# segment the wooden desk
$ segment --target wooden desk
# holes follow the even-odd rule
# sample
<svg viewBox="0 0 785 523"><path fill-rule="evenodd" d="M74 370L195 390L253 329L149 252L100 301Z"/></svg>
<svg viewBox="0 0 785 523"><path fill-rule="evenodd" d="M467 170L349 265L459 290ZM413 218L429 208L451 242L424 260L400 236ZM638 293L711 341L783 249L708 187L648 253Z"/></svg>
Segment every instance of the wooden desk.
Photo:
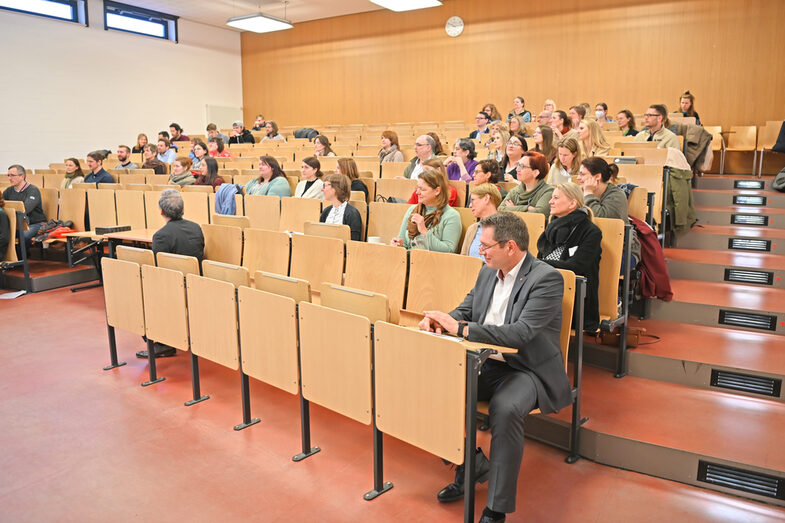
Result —
<svg viewBox="0 0 785 523"><path fill-rule="evenodd" d="M108 240L109 248L109 257L116 258L116 246L124 241L138 242L151 244L153 236L157 229L151 229L134 229L127 231L106 234L104 237Z"/></svg>

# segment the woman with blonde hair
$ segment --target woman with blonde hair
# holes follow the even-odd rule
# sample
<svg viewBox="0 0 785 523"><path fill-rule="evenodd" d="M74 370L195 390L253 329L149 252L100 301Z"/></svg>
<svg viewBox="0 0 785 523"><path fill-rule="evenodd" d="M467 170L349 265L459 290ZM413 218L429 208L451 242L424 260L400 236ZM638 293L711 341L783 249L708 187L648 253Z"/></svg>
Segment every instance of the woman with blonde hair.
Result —
<svg viewBox="0 0 785 523"><path fill-rule="evenodd" d="M381 148L378 154L381 163L388 162L404 162L404 157L402 153L399 149L400 148L398 136L396 132L389 130L387 130L381 133Z"/></svg>
<svg viewBox="0 0 785 523"><path fill-rule="evenodd" d="M570 182L557 185L554 189L549 203L551 219L537 241L538 257L555 268L571 270L577 275L586 277L587 281L584 316L584 331L595 332L599 326L598 284L602 234L600 230L593 222L593 214L590 208L585 206L583 190L577 184Z"/></svg>
<svg viewBox="0 0 785 523"><path fill-rule="evenodd" d="M605 138L599 124L594 120L583 120L579 123L578 130L578 135L587 157L598 156L605 156L609 154L610 150L610 145Z"/></svg>
<svg viewBox="0 0 785 523"><path fill-rule="evenodd" d="M452 253L457 251L460 240L462 228L460 216L457 211L448 205L448 185L445 176L435 170L427 169L418 177L416 191L419 203L409 208L403 219L399 235L391 240L391 245L404 247L408 249L423 249L432 251Z"/></svg>
<svg viewBox="0 0 785 523"><path fill-rule="evenodd" d="M553 161L557 153L557 148L554 142L554 133L550 126L546 125L540 125L534 130L533 138L535 145L534 151L542 153L550 165Z"/></svg>
<svg viewBox="0 0 785 523"><path fill-rule="evenodd" d="M504 130L499 130L497 131L492 131L491 138L487 143L489 150L487 157L487 159L492 159L501 163L504 159L507 141L509 140L510 136L508 132Z"/></svg>
<svg viewBox="0 0 785 523"><path fill-rule="evenodd" d="M143 153L145 145L148 143L148 138L146 134L140 133L137 137L136 145L132 149L132 153Z"/></svg>
<svg viewBox="0 0 785 523"><path fill-rule="evenodd" d="M498 212L497 208L502 201L502 197L497 187L489 183L485 183L474 186L470 193L470 208L473 215L478 221L468 227L464 237L460 254L472 256L483 259L483 256L479 253L480 243L480 236L482 229L479 221L486 217L494 214Z"/></svg>
<svg viewBox="0 0 785 523"><path fill-rule="evenodd" d="M556 110L556 104L554 100L552 99L546 99L544 103L543 109L544 111L548 111L552 113Z"/></svg>
<svg viewBox="0 0 785 523"><path fill-rule="evenodd" d="M568 138L564 138L558 143L557 150L557 155L549 172L548 177L548 184L555 185L570 182L573 176L578 176L581 163L585 157L582 144L576 139L568 136Z"/></svg>

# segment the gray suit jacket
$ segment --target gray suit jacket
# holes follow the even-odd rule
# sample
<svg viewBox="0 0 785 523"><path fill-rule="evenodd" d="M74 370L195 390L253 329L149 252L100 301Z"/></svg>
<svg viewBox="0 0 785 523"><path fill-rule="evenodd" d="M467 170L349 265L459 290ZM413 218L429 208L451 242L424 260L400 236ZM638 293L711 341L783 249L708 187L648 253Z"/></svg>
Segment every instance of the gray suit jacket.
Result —
<svg viewBox="0 0 785 523"><path fill-rule="evenodd" d="M505 316L504 324L499 326L482 325L489 307L496 282L497 271L486 266L481 269L474 287L464 300L450 315L457 320L470 322L468 340L515 348L519 351L504 355L506 362L515 369L532 374L538 391L538 405L543 413L555 412L571 403L571 389L560 348L561 306L563 291L563 279L557 270L527 253L512 291Z"/></svg>

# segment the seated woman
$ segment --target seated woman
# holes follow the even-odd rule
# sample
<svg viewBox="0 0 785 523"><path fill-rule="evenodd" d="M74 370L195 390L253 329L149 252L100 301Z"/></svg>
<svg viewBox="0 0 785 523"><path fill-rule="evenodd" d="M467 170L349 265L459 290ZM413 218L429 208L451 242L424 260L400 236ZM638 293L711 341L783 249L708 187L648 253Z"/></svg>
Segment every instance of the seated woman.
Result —
<svg viewBox="0 0 785 523"><path fill-rule="evenodd" d="M433 149L433 154L436 156L442 156L447 154L445 152L439 136L436 132L430 132L429 133L425 133L433 139L435 143L435 147Z"/></svg>
<svg viewBox="0 0 785 523"><path fill-rule="evenodd" d="M497 121L501 121L501 115L497 107L493 103L488 103L483 107L482 112L484 112L490 116L490 122Z"/></svg>
<svg viewBox="0 0 785 523"><path fill-rule="evenodd" d="M463 138L455 141L454 151L452 155L447 157L443 162L446 167L448 179L453 180L461 180L468 182L473 180L473 173L477 163L474 142L469 139Z"/></svg>
<svg viewBox="0 0 785 523"><path fill-rule="evenodd" d="M510 137L508 132L503 130L498 130L496 131L491 131L491 138L487 143L489 146L489 151L486 159L492 159L499 163L504 160L506 145Z"/></svg>
<svg viewBox="0 0 785 523"><path fill-rule="evenodd" d="M132 153L143 153L144 149L148 142L148 138L146 134L140 133L137 138L136 145L132 149Z"/></svg>
<svg viewBox="0 0 785 523"><path fill-rule="evenodd" d="M500 193L502 199L506 197L507 191L499 185L500 179L500 170L499 163L491 159L480 161L475 168L474 175L474 180L475 186L482 184L493 184Z"/></svg>
<svg viewBox="0 0 785 523"><path fill-rule="evenodd" d="M323 135L319 135L314 138L313 142L314 146L314 157L334 157L336 156L335 152L331 149L331 145L329 139Z"/></svg>
<svg viewBox="0 0 785 523"><path fill-rule="evenodd" d="M558 153L548 175L547 182L552 185L556 185L572 181L572 176L577 176L580 168L580 164L584 157L583 149L579 142L574 138L564 138L557 144Z"/></svg>
<svg viewBox="0 0 785 523"><path fill-rule="evenodd" d="M449 206L453 207L457 206L458 196L457 190L447 182L447 177L446 170L442 162L434 157L422 163L424 170L430 170L436 172L445 179L445 182L449 188L449 195L448 202ZM416 204L420 203L418 191L415 189L407 203L412 204Z"/></svg>
<svg viewBox="0 0 785 523"><path fill-rule="evenodd" d="M333 174L326 176L322 186L323 200L331 205L326 206L322 212L320 218L320 222L332 224L344 224L350 227L352 241L361 241L362 225L362 219L358 210L348 203L350 195L350 189L349 180L347 176L340 174Z"/></svg>
<svg viewBox="0 0 785 523"><path fill-rule="evenodd" d="M223 140L219 137L211 137L208 141L208 152L209 156L214 158L218 157L223 158L231 158L230 154L225 148Z"/></svg>
<svg viewBox="0 0 785 523"><path fill-rule="evenodd" d="M143 158L144 162L141 169L152 169L155 174L167 174L168 170L167 166L157 158L158 153L156 144L148 144L144 147Z"/></svg>
<svg viewBox="0 0 785 523"><path fill-rule="evenodd" d="M686 117L694 117L695 119L696 125L701 125L700 118L698 114L694 108L694 95L691 94L690 91L685 91L680 98L680 107L682 115Z"/></svg>
<svg viewBox="0 0 785 523"><path fill-rule="evenodd" d="M77 158L68 158L65 162L65 169L66 173L60 187L62 189L67 189L72 188L72 184L77 183L83 183L85 175L82 170ZM4 251L0 250L0 255L4 254Z"/></svg>
<svg viewBox="0 0 785 523"><path fill-rule="evenodd" d="M367 186L359 178L359 171L354 160L350 158L338 158L335 174L341 174L347 176L351 182L350 191L362 191L365 195L365 202L369 201L369 195Z"/></svg>
<svg viewBox="0 0 785 523"><path fill-rule="evenodd" d="M276 160L273 156L265 155L260 157L259 168L260 176L249 181L244 188L247 195L270 195L284 197L291 197L291 188L284 172Z"/></svg>
<svg viewBox="0 0 785 523"><path fill-rule="evenodd" d="M601 158L592 157L582 161L578 178L581 187L584 193L585 206L591 209L595 217L604 218L614 218L623 220L625 224L629 224L627 195L622 189L613 183L618 173L618 166L614 164L609 164ZM640 259L641 253L641 246L633 227L631 253L632 257L631 268L635 266Z"/></svg>
<svg viewBox="0 0 785 523"><path fill-rule="evenodd" d="M484 260L484 257L479 253L480 241L480 235L482 230L479 221L486 217L498 212L497 209L503 199L496 186L489 183L484 183L479 185L474 186L470 194L470 208L474 216L478 221L468 227L464 238L460 254L476 257Z"/></svg>
<svg viewBox="0 0 785 523"><path fill-rule="evenodd" d="M504 174L504 181L513 182L519 183L517 179L517 166L519 161L523 156L526 151L525 140L519 136L511 136L506 143L505 155L501 163L501 168Z"/></svg>
<svg viewBox="0 0 785 523"><path fill-rule="evenodd" d="M266 134L260 141L260 143L266 141L275 140L286 141L284 137L279 133L279 129L277 124L273 121L267 121L265 126Z"/></svg>
<svg viewBox="0 0 785 523"><path fill-rule="evenodd" d="M622 132L622 136L633 136L637 135L636 125L633 113L626 109L621 111L617 115L616 120L619 126L619 130Z"/></svg>
<svg viewBox="0 0 785 523"><path fill-rule="evenodd" d="M566 135L572 131L572 124L570 119L563 110L557 110L552 113L550 126L554 133L555 138L557 141L562 139Z"/></svg>
<svg viewBox="0 0 785 523"><path fill-rule="evenodd" d="M509 131L511 136L516 136L525 137L526 133L526 125L523 120L520 116L513 116L509 121ZM526 151L528 148L524 140L524 145Z"/></svg>
<svg viewBox="0 0 785 523"><path fill-rule="evenodd" d="M598 123L593 120L582 120L578 127L578 137L582 144L587 157L600 156L605 156L609 154L610 150L610 145L605 138L603 133Z"/></svg>
<svg viewBox="0 0 785 523"><path fill-rule="evenodd" d="M188 157L184 156L179 156L172 164L170 177L169 178L169 184L175 184L181 187L194 184L196 179L190 170L192 163Z"/></svg>
<svg viewBox="0 0 785 523"><path fill-rule="evenodd" d="M378 154L381 163L388 162L405 162L403 154L399 149L399 142L397 133L393 131L387 130L381 133L381 148Z"/></svg>
<svg viewBox="0 0 785 523"><path fill-rule="evenodd" d="M505 121L494 121L489 124L489 128L491 136L492 136L494 132L503 131L509 135L509 128ZM488 147L488 143L486 143L486 147Z"/></svg>
<svg viewBox="0 0 785 523"><path fill-rule="evenodd" d="M459 212L448 205L448 185L445 177L435 170L426 168L417 180L417 194L419 203L411 207L406 213L403 219L399 235L391 240L392 245L405 247L407 249L423 249L433 251L452 253L456 252L459 245L462 229Z"/></svg>
<svg viewBox="0 0 785 523"><path fill-rule="evenodd" d="M525 109L525 103L524 98L520 96L516 96L513 101L513 107L507 117L508 124L510 123L512 118L517 116L522 118L523 122L531 122L531 113ZM511 134L513 131L511 127Z"/></svg>
<svg viewBox="0 0 785 523"><path fill-rule="evenodd" d="M211 185L214 190L225 182L218 174L218 162L213 158L208 157L203 159L199 169L200 173L193 185Z"/></svg>
<svg viewBox="0 0 785 523"><path fill-rule="evenodd" d="M613 122L613 119L608 116L608 107L605 102L601 102L595 105L595 116L598 123L602 127L606 123Z"/></svg>
<svg viewBox="0 0 785 523"><path fill-rule="evenodd" d="M537 241L538 257L553 267L572 271L577 275L587 278L587 288L584 313L584 330L588 332L596 332L599 327L599 309L598 286L602 234L599 228L592 223L592 210L584 206L583 193L578 185L571 182L557 185L554 190L550 202L550 210L552 218Z"/></svg>
<svg viewBox="0 0 785 523"><path fill-rule="evenodd" d="M307 157L303 159L301 166L301 179L296 186L294 196L304 198L314 198L323 199L322 188L323 183L321 179L323 175L320 169L320 161L315 157Z"/></svg>
<svg viewBox="0 0 785 523"><path fill-rule="evenodd" d="M206 159L210 157L209 155L208 148L206 144L200 140L197 140L194 145L192 150L192 154L193 170L200 170L202 162Z"/></svg>
<svg viewBox="0 0 785 523"><path fill-rule="evenodd" d="M510 191L497 209L501 211L536 212L542 213L547 219L549 215L549 202L554 187L545 182L545 178L548 172L548 165L544 155L528 150L517 163L517 177L521 183Z"/></svg>
<svg viewBox="0 0 785 523"><path fill-rule="evenodd" d="M543 110L548 111L552 113L556 110L556 104L554 100L552 99L546 99L543 106Z"/></svg>
<svg viewBox="0 0 785 523"><path fill-rule="evenodd" d="M546 161L550 164L553 162L557 154L557 148L554 141L554 134L552 129L546 125L540 125L534 130L533 139L535 144L534 152L538 152L546 156Z"/></svg>

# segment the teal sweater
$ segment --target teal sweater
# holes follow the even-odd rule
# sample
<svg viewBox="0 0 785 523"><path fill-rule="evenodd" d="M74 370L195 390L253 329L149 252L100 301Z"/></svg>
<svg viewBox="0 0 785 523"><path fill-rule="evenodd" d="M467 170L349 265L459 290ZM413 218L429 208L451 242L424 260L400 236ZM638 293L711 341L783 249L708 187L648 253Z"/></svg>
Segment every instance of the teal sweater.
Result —
<svg viewBox="0 0 785 523"><path fill-rule="evenodd" d="M246 194L251 195L269 195L283 197L288 197L292 196L290 186L287 178L283 176L279 176L265 183L264 182L260 183L259 178L255 178L249 181L245 187Z"/></svg>
<svg viewBox="0 0 785 523"><path fill-rule="evenodd" d="M451 207L446 206L439 222L436 226L428 230L427 235L420 234L411 240L406 229L410 221L410 216L417 205L413 205L405 214L398 236L403 240L403 245L407 250L414 248L440 252L455 253L458 249L462 231L461 219L459 213ZM426 211L429 215L437 207L426 206Z"/></svg>

